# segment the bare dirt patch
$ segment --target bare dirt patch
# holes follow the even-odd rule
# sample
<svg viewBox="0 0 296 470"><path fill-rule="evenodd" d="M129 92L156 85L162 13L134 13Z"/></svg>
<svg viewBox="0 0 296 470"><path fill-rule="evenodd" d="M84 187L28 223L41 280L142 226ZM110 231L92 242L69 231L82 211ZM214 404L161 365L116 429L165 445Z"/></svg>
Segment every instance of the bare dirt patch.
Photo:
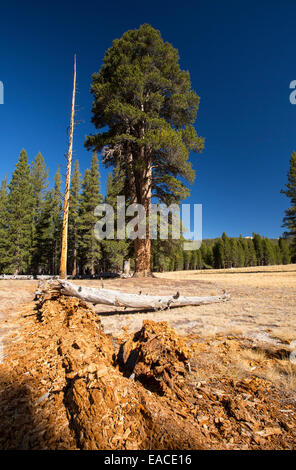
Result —
<svg viewBox="0 0 296 470"><path fill-rule="evenodd" d="M144 321L141 329L136 334L125 332L118 340L104 332L99 317L90 306L76 298L61 296L57 298L44 297L23 312L19 320L21 341L8 344L8 356L4 364L0 365L0 411L2 419L0 425L0 448L7 449L294 449L296 442L296 406L293 394L255 373L251 368L236 376L236 360L249 347L238 338L218 336L209 340L193 335L181 337L165 322ZM245 359L260 368L263 361L278 360L272 357L254 356Z"/></svg>

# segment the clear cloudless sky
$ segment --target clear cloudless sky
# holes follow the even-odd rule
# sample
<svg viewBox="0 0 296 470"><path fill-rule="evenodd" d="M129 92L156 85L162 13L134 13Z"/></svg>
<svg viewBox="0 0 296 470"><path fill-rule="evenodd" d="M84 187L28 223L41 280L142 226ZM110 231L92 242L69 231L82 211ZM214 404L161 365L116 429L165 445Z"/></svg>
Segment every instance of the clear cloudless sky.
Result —
<svg viewBox="0 0 296 470"><path fill-rule="evenodd" d="M296 148L296 106L289 102L289 83L296 78L295 37L296 0L208 0L182 1L152 0L145 2L130 0L89 1L12 1L0 2L0 79L5 85L5 102L0 107L0 179L6 174L10 178L21 149L25 147L31 162L40 150L50 169L51 182L58 164L62 163L62 174L66 173L67 128L69 124L72 88L73 54L77 54L77 125L74 138L74 159L78 157L82 172L89 166L91 155L83 146L85 135L95 131L90 121L92 98L90 91L91 75L100 68L106 49L127 30L137 28L145 22L160 30L163 38L179 50L181 67L190 71L193 87L202 98L195 128L206 140L204 153L190 157L197 174L190 197L186 202L203 204L203 238L219 236L224 230L229 236L251 235L253 231L269 237L280 237L283 213L290 203L280 191L285 185L291 151ZM102 191L104 191L108 171L100 165Z"/></svg>

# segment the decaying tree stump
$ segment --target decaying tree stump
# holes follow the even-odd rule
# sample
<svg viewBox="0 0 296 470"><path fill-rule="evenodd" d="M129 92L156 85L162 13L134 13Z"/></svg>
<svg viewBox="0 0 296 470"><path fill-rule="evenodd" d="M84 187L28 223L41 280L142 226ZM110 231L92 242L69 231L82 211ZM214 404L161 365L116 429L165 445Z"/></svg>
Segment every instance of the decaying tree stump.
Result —
<svg viewBox="0 0 296 470"><path fill-rule="evenodd" d="M223 295L200 297L196 296L190 297L181 296L179 292L174 295L169 296L153 295L146 295L129 293L125 293L118 290L113 290L102 288L98 289L89 287L81 286L71 283L63 279L58 279L40 285L36 295L47 293L54 293L76 297L93 304L101 304L132 308L161 310L175 306L201 305L226 301L230 299L230 295L225 293Z"/></svg>

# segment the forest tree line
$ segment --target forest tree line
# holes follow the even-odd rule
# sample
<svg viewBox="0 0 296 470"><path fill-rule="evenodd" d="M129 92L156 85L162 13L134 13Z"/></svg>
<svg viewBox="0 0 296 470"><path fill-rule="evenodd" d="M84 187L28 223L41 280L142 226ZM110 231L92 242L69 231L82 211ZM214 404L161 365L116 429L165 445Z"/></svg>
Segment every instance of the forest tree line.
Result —
<svg viewBox="0 0 296 470"><path fill-rule="evenodd" d="M38 153L32 164L29 164L26 151L22 150L9 184L6 178L2 181L0 191L0 274L58 274L61 245L62 211L62 180L59 166L55 174L53 187L49 188L48 171L42 154ZM130 258L132 269L134 261L133 243L129 240L97 240L94 233L94 225L98 219L94 214L95 207L103 201L115 206L117 196L124 194L125 179L119 168L115 167L108 176L106 197L101 194L99 166L97 154L93 152L90 168L81 176L78 160L75 163L72 176L69 212L68 273L74 275L96 275L103 271L121 271L124 260ZM252 238L229 238L224 232L222 237L216 240L203 242L199 250L191 251L183 251L183 240L152 240L151 253L151 271L236 267L281 264L291 263L290 247L285 239L271 240L254 233Z"/></svg>
<svg viewBox="0 0 296 470"><path fill-rule="evenodd" d="M261 266L287 264L291 263L291 256L288 242L284 239L274 240L255 234L250 238L243 238L241 235L239 238L229 237L224 232L220 238L216 240L208 240L202 243L200 249L192 251L183 251L181 245L172 258L166 258L162 255L159 256L155 251L153 259L153 271L160 271L208 269L212 268L219 269L238 267Z"/></svg>

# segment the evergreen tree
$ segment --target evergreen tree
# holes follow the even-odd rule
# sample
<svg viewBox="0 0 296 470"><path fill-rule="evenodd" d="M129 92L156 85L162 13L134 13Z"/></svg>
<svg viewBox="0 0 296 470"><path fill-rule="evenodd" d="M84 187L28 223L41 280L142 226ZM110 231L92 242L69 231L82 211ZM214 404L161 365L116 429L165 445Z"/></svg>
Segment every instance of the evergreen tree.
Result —
<svg viewBox="0 0 296 470"><path fill-rule="evenodd" d="M193 126L198 108L199 98L191 88L189 72L180 70L178 52L168 43L164 43L159 32L146 23L138 29L126 32L121 39L113 41L112 47L106 52L101 70L93 76L91 91L94 97L92 121L97 129L108 129L97 134L88 137L86 145L99 151L104 149L104 164L111 165L119 161L123 162L128 183L129 201L142 204L148 213L153 194L163 202L168 203L181 200L189 194L188 189L179 178L192 182L194 178L194 172L188 159L189 151L202 151L204 140L198 137ZM137 274L145 275L150 272L150 239L134 240Z"/></svg>
<svg viewBox="0 0 296 470"><path fill-rule="evenodd" d="M31 260L32 238L33 214L33 202L32 183L31 179L30 168L26 151L22 150L10 183L9 186L9 193L7 202L8 222L8 234L9 242L7 252L8 271L16 274L28 272Z"/></svg>
<svg viewBox="0 0 296 470"><path fill-rule="evenodd" d="M197 268L198 255L198 251L200 250L193 250L191 253L190 264L189 269L194 270L198 269Z"/></svg>
<svg viewBox="0 0 296 470"><path fill-rule="evenodd" d="M207 245L206 247L205 243L202 242L200 249L201 255L202 260L206 263L207 251Z"/></svg>
<svg viewBox="0 0 296 470"><path fill-rule="evenodd" d="M175 251L175 262L174 267L175 271L179 271L184 269L184 253L182 248L180 248Z"/></svg>
<svg viewBox="0 0 296 470"><path fill-rule="evenodd" d="M54 180L54 188L52 192L52 255L52 270L53 274L59 274L59 264L61 249L61 240L62 218L62 204L63 196L61 190L61 179L60 166L58 166L58 169L55 175Z"/></svg>
<svg viewBox="0 0 296 470"><path fill-rule="evenodd" d="M186 250L185 252L184 250L184 268L185 270L189 270L192 256L192 252L190 250Z"/></svg>
<svg viewBox="0 0 296 470"><path fill-rule="evenodd" d="M119 271L122 270L124 259L127 257L130 250L130 243L126 240L117 239L117 197L124 194L125 182L125 178L124 173L120 165L116 165L113 169L113 172L108 174L107 183L107 194L105 200L105 202L111 205L114 211L114 226L115 224L114 240L102 240L104 271L108 269Z"/></svg>
<svg viewBox="0 0 296 470"><path fill-rule="evenodd" d="M286 189L281 191L284 194L290 199L291 206L285 211L285 216L283 220L283 227L287 227L287 231L284 234L284 236L292 240L291 246L292 258L293 262L296 262L296 152L293 150L290 160L290 166L288 174L288 182L286 185Z"/></svg>
<svg viewBox="0 0 296 470"><path fill-rule="evenodd" d="M247 240L242 237L242 235L240 235L240 237L238 241L238 266L241 267L247 266L248 260L248 247Z"/></svg>
<svg viewBox="0 0 296 470"><path fill-rule="evenodd" d="M271 241L267 238L263 238L263 243L262 241L263 249L263 262L265 266L272 265L276 264L275 263L275 253L274 246Z"/></svg>
<svg viewBox="0 0 296 470"><path fill-rule="evenodd" d="M53 240L52 227L52 202L53 192L52 190L46 193L44 202L39 222L37 227L38 235L38 250L39 260L38 258L39 272L41 274L53 274L52 269L53 269L52 256L52 244Z"/></svg>
<svg viewBox="0 0 296 470"><path fill-rule="evenodd" d="M244 267L245 265L245 253L244 246L239 243L238 246L238 267Z"/></svg>
<svg viewBox="0 0 296 470"><path fill-rule="evenodd" d="M46 167L44 159L41 153L39 152L36 157L34 162L32 163L31 172L31 176L33 196L33 211L32 213L33 217L32 238L32 271L37 274L40 268L41 250L41 246L40 242L42 238L42 234L40 232L41 225L40 223L44 206L46 192L48 185L48 170Z"/></svg>
<svg viewBox="0 0 296 470"><path fill-rule="evenodd" d="M54 177L54 188L46 194L37 230L39 234L39 252L40 256L39 263L40 269L42 273L57 275L59 271L59 263L61 247L62 208L61 177L59 165L57 171Z"/></svg>
<svg viewBox="0 0 296 470"><path fill-rule="evenodd" d="M240 259L239 246L237 241L235 238L231 238L230 240L231 252L231 266L236 267L240 266Z"/></svg>
<svg viewBox="0 0 296 470"><path fill-rule="evenodd" d="M289 248L288 244L286 240L282 238L280 238L279 241L279 246L281 254L281 259L283 264L289 264L291 261L291 257Z"/></svg>
<svg viewBox="0 0 296 470"><path fill-rule="evenodd" d="M275 263L276 265L280 265L283 264L283 259L281 250L279 244L276 244L274 250L275 248Z"/></svg>
<svg viewBox="0 0 296 470"><path fill-rule="evenodd" d="M8 260L7 261L8 238L8 214L7 209L8 193L7 182L7 178L5 175L5 179L2 181L0 189L0 273L7 271L5 270Z"/></svg>
<svg viewBox="0 0 296 470"><path fill-rule="evenodd" d="M252 239L248 239L247 244L248 242L248 266L257 266L258 264L256 252L253 240Z"/></svg>
<svg viewBox="0 0 296 470"><path fill-rule="evenodd" d="M100 185L99 180L100 178L97 154L94 151L91 162L91 168L86 170L83 178L81 200L79 211L79 228L78 233L79 253L80 273L83 274L87 273L94 275L99 269L99 261L101 257L101 251L100 244L95 235L94 229L97 221L97 217L94 214L95 207L102 202L102 197L100 193Z"/></svg>
<svg viewBox="0 0 296 470"><path fill-rule="evenodd" d="M68 263L69 269L74 277L77 273L77 264L78 242L79 218L80 193L81 187L81 174L79 168L79 163L77 159L75 162L73 175L71 183L71 186L69 202L68 234Z"/></svg>
<svg viewBox="0 0 296 470"><path fill-rule="evenodd" d="M40 151L35 158L34 162L32 164L31 171L32 187L34 202L34 213L35 211L38 217L41 212L45 197L46 191L48 187L48 170L45 163L44 159Z"/></svg>
<svg viewBox="0 0 296 470"><path fill-rule="evenodd" d="M117 197L125 194L125 189L126 183L124 171L121 165L117 163L114 167L112 172L109 172L107 180L107 189L106 202L111 205L114 209L115 214L116 216L117 202Z"/></svg>
<svg viewBox="0 0 296 470"><path fill-rule="evenodd" d="M226 268L230 268L232 265L232 252L230 240L224 231L222 235L222 239L224 246L224 267Z"/></svg>
<svg viewBox="0 0 296 470"><path fill-rule="evenodd" d="M217 269L224 268L225 266L225 262L224 243L223 241L220 237L217 242L215 244L213 248L213 255L214 267Z"/></svg>
<svg viewBox="0 0 296 470"><path fill-rule="evenodd" d="M205 262L208 268L209 267L213 267L214 263L213 251L213 247L212 246L208 246L206 255Z"/></svg>
<svg viewBox="0 0 296 470"><path fill-rule="evenodd" d="M202 269L203 267L203 261L200 249L198 250L197 251L197 257L196 268L194 269Z"/></svg>
<svg viewBox="0 0 296 470"><path fill-rule="evenodd" d="M257 265L261 267L264 263L264 257L263 242L261 236L258 234L253 234L253 241L256 254L257 261Z"/></svg>

